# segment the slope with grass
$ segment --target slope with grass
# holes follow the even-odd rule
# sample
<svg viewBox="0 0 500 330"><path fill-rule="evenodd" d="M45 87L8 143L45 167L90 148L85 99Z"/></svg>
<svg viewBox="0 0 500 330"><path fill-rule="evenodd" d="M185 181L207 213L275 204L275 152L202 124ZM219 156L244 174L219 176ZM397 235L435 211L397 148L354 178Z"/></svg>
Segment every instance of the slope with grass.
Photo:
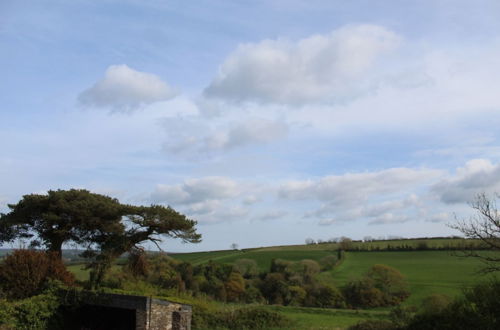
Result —
<svg viewBox="0 0 500 330"><path fill-rule="evenodd" d="M386 251L382 252L347 252L344 262L332 271L323 273L319 275L323 281L332 283L339 287L345 285L349 280L358 278L368 271L373 264L384 264L398 269L405 277L410 289L411 295L405 303L407 305L419 305L424 297L434 293L446 294L452 297L460 294L464 288L469 287L487 278L476 274L482 265L477 259L469 258L461 258L448 251L409 251L399 252Z"/></svg>

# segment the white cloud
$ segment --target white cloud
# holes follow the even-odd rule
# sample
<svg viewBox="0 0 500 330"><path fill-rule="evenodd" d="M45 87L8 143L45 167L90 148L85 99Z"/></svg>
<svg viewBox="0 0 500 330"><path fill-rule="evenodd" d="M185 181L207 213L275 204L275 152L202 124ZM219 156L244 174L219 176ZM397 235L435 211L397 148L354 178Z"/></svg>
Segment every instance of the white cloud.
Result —
<svg viewBox="0 0 500 330"><path fill-rule="evenodd" d="M411 220L411 217L405 215L389 213L385 213L377 217L369 222L370 225L393 224L407 222Z"/></svg>
<svg viewBox="0 0 500 330"><path fill-rule="evenodd" d="M367 78L367 74L377 59L383 54L394 49L400 43L401 37L395 33L381 26L366 24L362 25L349 25L336 30L326 35L314 35L296 42L284 40L265 40L255 44L242 44L222 64L216 77L203 93L207 96L236 101L249 101L298 105L309 103L343 101L357 97L374 83Z"/></svg>
<svg viewBox="0 0 500 330"><path fill-rule="evenodd" d="M190 204L202 202L209 200L214 200L231 198L236 197L239 193L238 184L231 179L224 177L204 177L206 178L190 179L186 180L183 184L175 185L158 184L151 197L153 201L171 204Z"/></svg>
<svg viewBox="0 0 500 330"><path fill-rule="evenodd" d="M180 120L165 124L172 138L164 146L165 150L175 153L188 153L203 154L230 150L247 146L266 144L283 139L287 137L289 128L285 122L278 120L272 120L261 118L247 118L246 120L236 123L223 123L213 128L201 126L194 117L192 122ZM171 131L170 126L176 126Z"/></svg>
<svg viewBox="0 0 500 330"><path fill-rule="evenodd" d="M334 204L358 203L365 200L369 197L385 194L397 193L408 187L423 183L436 178L441 175L441 171L430 169L392 168L380 171L360 173L349 173L342 175L335 175L323 177L318 180L300 181L293 181L283 184L279 191L280 197L288 199L314 199Z"/></svg>
<svg viewBox="0 0 500 330"><path fill-rule="evenodd" d="M451 204L468 202L472 201L477 194L484 192L491 193L500 191L500 164L492 164L488 159L474 159L467 162L464 167L458 168L454 175L442 180L434 185L432 189L444 203Z"/></svg>
<svg viewBox="0 0 500 330"><path fill-rule="evenodd" d="M250 119L233 127L227 132L213 135L205 139L205 143L208 149L231 149L237 147L253 144L257 144L268 143L286 137L288 131L288 127L285 123L278 121L272 121L264 119Z"/></svg>
<svg viewBox="0 0 500 330"><path fill-rule="evenodd" d="M138 109L145 105L174 98L178 94L175 90L157 76L153 74L144 72L137 71L123 64L124 65L112 65L106 70L104 78L95 83L92 87L82 92L79 96L79 102L84 106L89 107L108 108L113 111L130 112Z"/></svg>
<svg viewBox="0 0 500 330"><path fill-rule="evenodd" d="M265 221L269 221L279 219L284 217L290 213L284 210L271 210L269 211L264 213L257 217L258 220Z"/></svg>

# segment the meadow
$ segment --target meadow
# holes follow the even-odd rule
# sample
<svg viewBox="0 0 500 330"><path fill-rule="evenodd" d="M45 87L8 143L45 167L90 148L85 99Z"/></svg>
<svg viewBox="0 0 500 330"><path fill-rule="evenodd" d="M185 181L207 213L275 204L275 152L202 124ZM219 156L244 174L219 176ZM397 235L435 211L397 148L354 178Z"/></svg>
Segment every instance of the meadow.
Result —
<svg viewBox="0 0 500 330"><path fill-rule="evenodd" d="M346 252L344 257L333 270L321 272L317 276L318 281L341 287L353 279L360 278L375 264L384 264L395 268L403 274L408 284L411 295L402 305L419 307L427 296L437 293L454 297L460 294L463 290L487 278L476 273L482 264L476 259L459 257L455 251L440 250L444 247L464 245L463 240L456 239L427 240L381 241L376 242L358 243L357 249L367 249L372 251L356 251ZM338 243L333 243L266 247L251 249L169 254L172 258L198 265L211 261L231 264L239 259L254 259L261 271L268 271L274 258L292 261L307 259L319 261L327 255L337 255ZM293 329L342 329L366 319L388 319L390 308L381 308L369 310L358 310L311 308L288 306L265 305L263 308L281 313L293 321ZM79 280L87 280L89 271L83 269L81 265L69 265L68 267ZM410 245L416 249L411 251L402 251L386 250L396 246ZM424 244L433 250L416 250ZM114 269L119 270L120 265L114 265ZM232 308L229 303L226 308ZM176 297L170 297L173 301Z"/></svg>

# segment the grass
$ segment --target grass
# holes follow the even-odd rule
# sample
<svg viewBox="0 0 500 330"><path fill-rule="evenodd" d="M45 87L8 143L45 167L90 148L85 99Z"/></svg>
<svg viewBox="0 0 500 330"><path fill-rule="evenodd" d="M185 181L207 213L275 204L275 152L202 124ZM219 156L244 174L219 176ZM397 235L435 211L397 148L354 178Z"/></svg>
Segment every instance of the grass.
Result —
<svg viewBox="0 0 500 330"><path fill-rule="evenodd" d="M234 250L211 252L207 252L183 254L173 254L169 256L179 260L191 262L194 265L202 264L210 260L222 263L232 263L239 259L252 259L256 261L261 271L269 271L272 259L283 259L293 261L299 261L305 259L310 259L318 261L324 257L332 254L336 255L336 252L327 250L311 250L305 249L287 250L250 249L252 250Z"/></svg>
<svg viewBox="0 0 500 330"><path fill-rule="evenodd" d="M433 293L447 294L452 297L460 294L464 288L469 287L487 277L480 277L476 272L482 264L478 260L471 258L460 258L447 251L416 251L394 252L348 252L343 263L334 270L320 274L320 279L338 286L342 286L352 279L359 278L374 264L384 264L398 269L405 277L410 289L411 295L405 303L407 305L419 305L423 298Z"/></svg>
<svg viewBox="0 0 500 330"><path fill-rule="evenodd" d="M292 321L293 325L290 329L316 330L337 329L345 329L350 326L369 319L385 320L388 319L388 313L383 311L351 310L328 309L320 308L290 307L292 306L265 306L265 308L274 311L281 313Z"/></svg>
<svg viewBox="0 0 500 330"><path fill-rule="evenodd" d="M89 274L90 270L86 269L85 268L85 264L70 264L72 265L67 265L67 269L75 275L75 278L79 281L87 281L89 278ZM122 266L118 265L113 265L110 270L117 270L121 269Z"/></svg>
<svg viewBox="0 0 500 330"><path fill-rule="evenodd" d="M471 258L460 258L448 251L434 250L430 251L391 251L347 252L346 257L334 270L320 273L317 278L322 282L341 287L352 279L359 278L374 264L385 264L399 270L405 277L408 283L411 295L403 304L419 306L424 298L433 293L439 293L448 295L452 297L459 295L464 288L471 286L487 278L479 276L476 272L481 265L479 260ZM252 259L256 261L261 271L269 271L271 260L275 258L293 261L306 259L319 260L324 257L332 254L336 255L336 244L332 243L322 244L268 247L242 250L232 250L174 254L169 255L176 259L189 262L195 265L202 264L211 260L223 263L232 263L239 259ZM344 310L282 306L269 306L265 305L261 307L281 313L293 321L295 325L287 330L296 329L316 330L327 329L344 329L363 320L372 319L387 319L389 307L375 310ZM460 244L464 240L435 239L431 240L380 241L370 243L375 244L381 249L386 248L388 244L395 246L402 244L417 246L423 242L430 247L442 247L448 245ZM67 268L74 273L79 280L88 280L88 271L83 269L81 265L71 265ZM356 241L355 244L365 244Z"/></svg>
<svg viewBox="0 0 500 330"><path fill-rule="evenodd" d="M430 250L432 251L390 251L348 252L343 263L333 271L320 273L318 277L320 281L332 284L338 287L345 285L349 280L361 277L373 264L386 264L399 270L405 277L408 283L411 295L404 305L420 305L423 299L429 295L435 293L447 294L451 297L459 295L464 289L488 277L478 275L476 271L482 266L478 260L471 258L459 258L449 251ZM294 261L305 259L319 260L327 255L336 254L334 242L324 244L302 245L261 248L246 250L232 250L171 255L172 257L182 260L189 261L196 265L212 260L225 263L230 263L243 258L252 259L257 262L261 271L268 271L272 258L277 258ZM390 245L394 246L400 244L413 244L417 245L425 242L428 246L441 247L446 244L451 245L459 244L464 241L457 239L433 239L428 240L381 241L368 243Z"/></svg>

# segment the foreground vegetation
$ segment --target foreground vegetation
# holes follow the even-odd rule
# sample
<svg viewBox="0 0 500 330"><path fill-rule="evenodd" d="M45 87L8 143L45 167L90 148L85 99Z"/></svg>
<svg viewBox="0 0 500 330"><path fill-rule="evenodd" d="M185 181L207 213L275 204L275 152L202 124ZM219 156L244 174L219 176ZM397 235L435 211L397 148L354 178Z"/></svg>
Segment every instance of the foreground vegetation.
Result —
<svg viewBox="0 0 500 330"><path fill-rule="evenodd" d="M477 259L457 257L453 251L444 251L439 248L430 250L394 251L348 252L332 249L330 244L313 244L289 247L274 247L246 250L233 250L173 255L174 258L159 254L132 254L125 263L113 265L100 290L107 292L149 295L193 305L194 310L193 329L274 329L343 329L367 326L385 329L417 329L417 324L433 322L426 306L433 306L431 310L452 312L467 305L462 294L463 290L472 288L484 279L477 276L475 272L481 264ZM8 300L0 299L0 328L24 328L23 324L39 320L35 329L57 328L58 299L50 288L53 279L46 275L47 279L31 286L40 288L24 296L17 294L17 300L9 300L7 292L12 285L3 286L3 296ZM378 275L369 275L375 264L384 264L378 270L397 269L396 274L400 273L405 286L410 294L407 300L405 294L393 301L383 298L381 287L375 283ZM85 286L90 273L80 264L71 264L66 267L76 276L74 280L55 265L68 284L75 282L77 286ZM352 293L367 284L372 286L357 292L372 292L363 296L369 302L353 298ZM8 265L12 276L19 277L19 283L23 282L13 265ZM435 318L441 318L452 325L446 316L433 314ZM51 258L52 262L57 264L57 258ZM384 305L388 307L370 308ZM392 243L386 240L386 246ZM24 288L29 286L17 285Z"/></svg>

